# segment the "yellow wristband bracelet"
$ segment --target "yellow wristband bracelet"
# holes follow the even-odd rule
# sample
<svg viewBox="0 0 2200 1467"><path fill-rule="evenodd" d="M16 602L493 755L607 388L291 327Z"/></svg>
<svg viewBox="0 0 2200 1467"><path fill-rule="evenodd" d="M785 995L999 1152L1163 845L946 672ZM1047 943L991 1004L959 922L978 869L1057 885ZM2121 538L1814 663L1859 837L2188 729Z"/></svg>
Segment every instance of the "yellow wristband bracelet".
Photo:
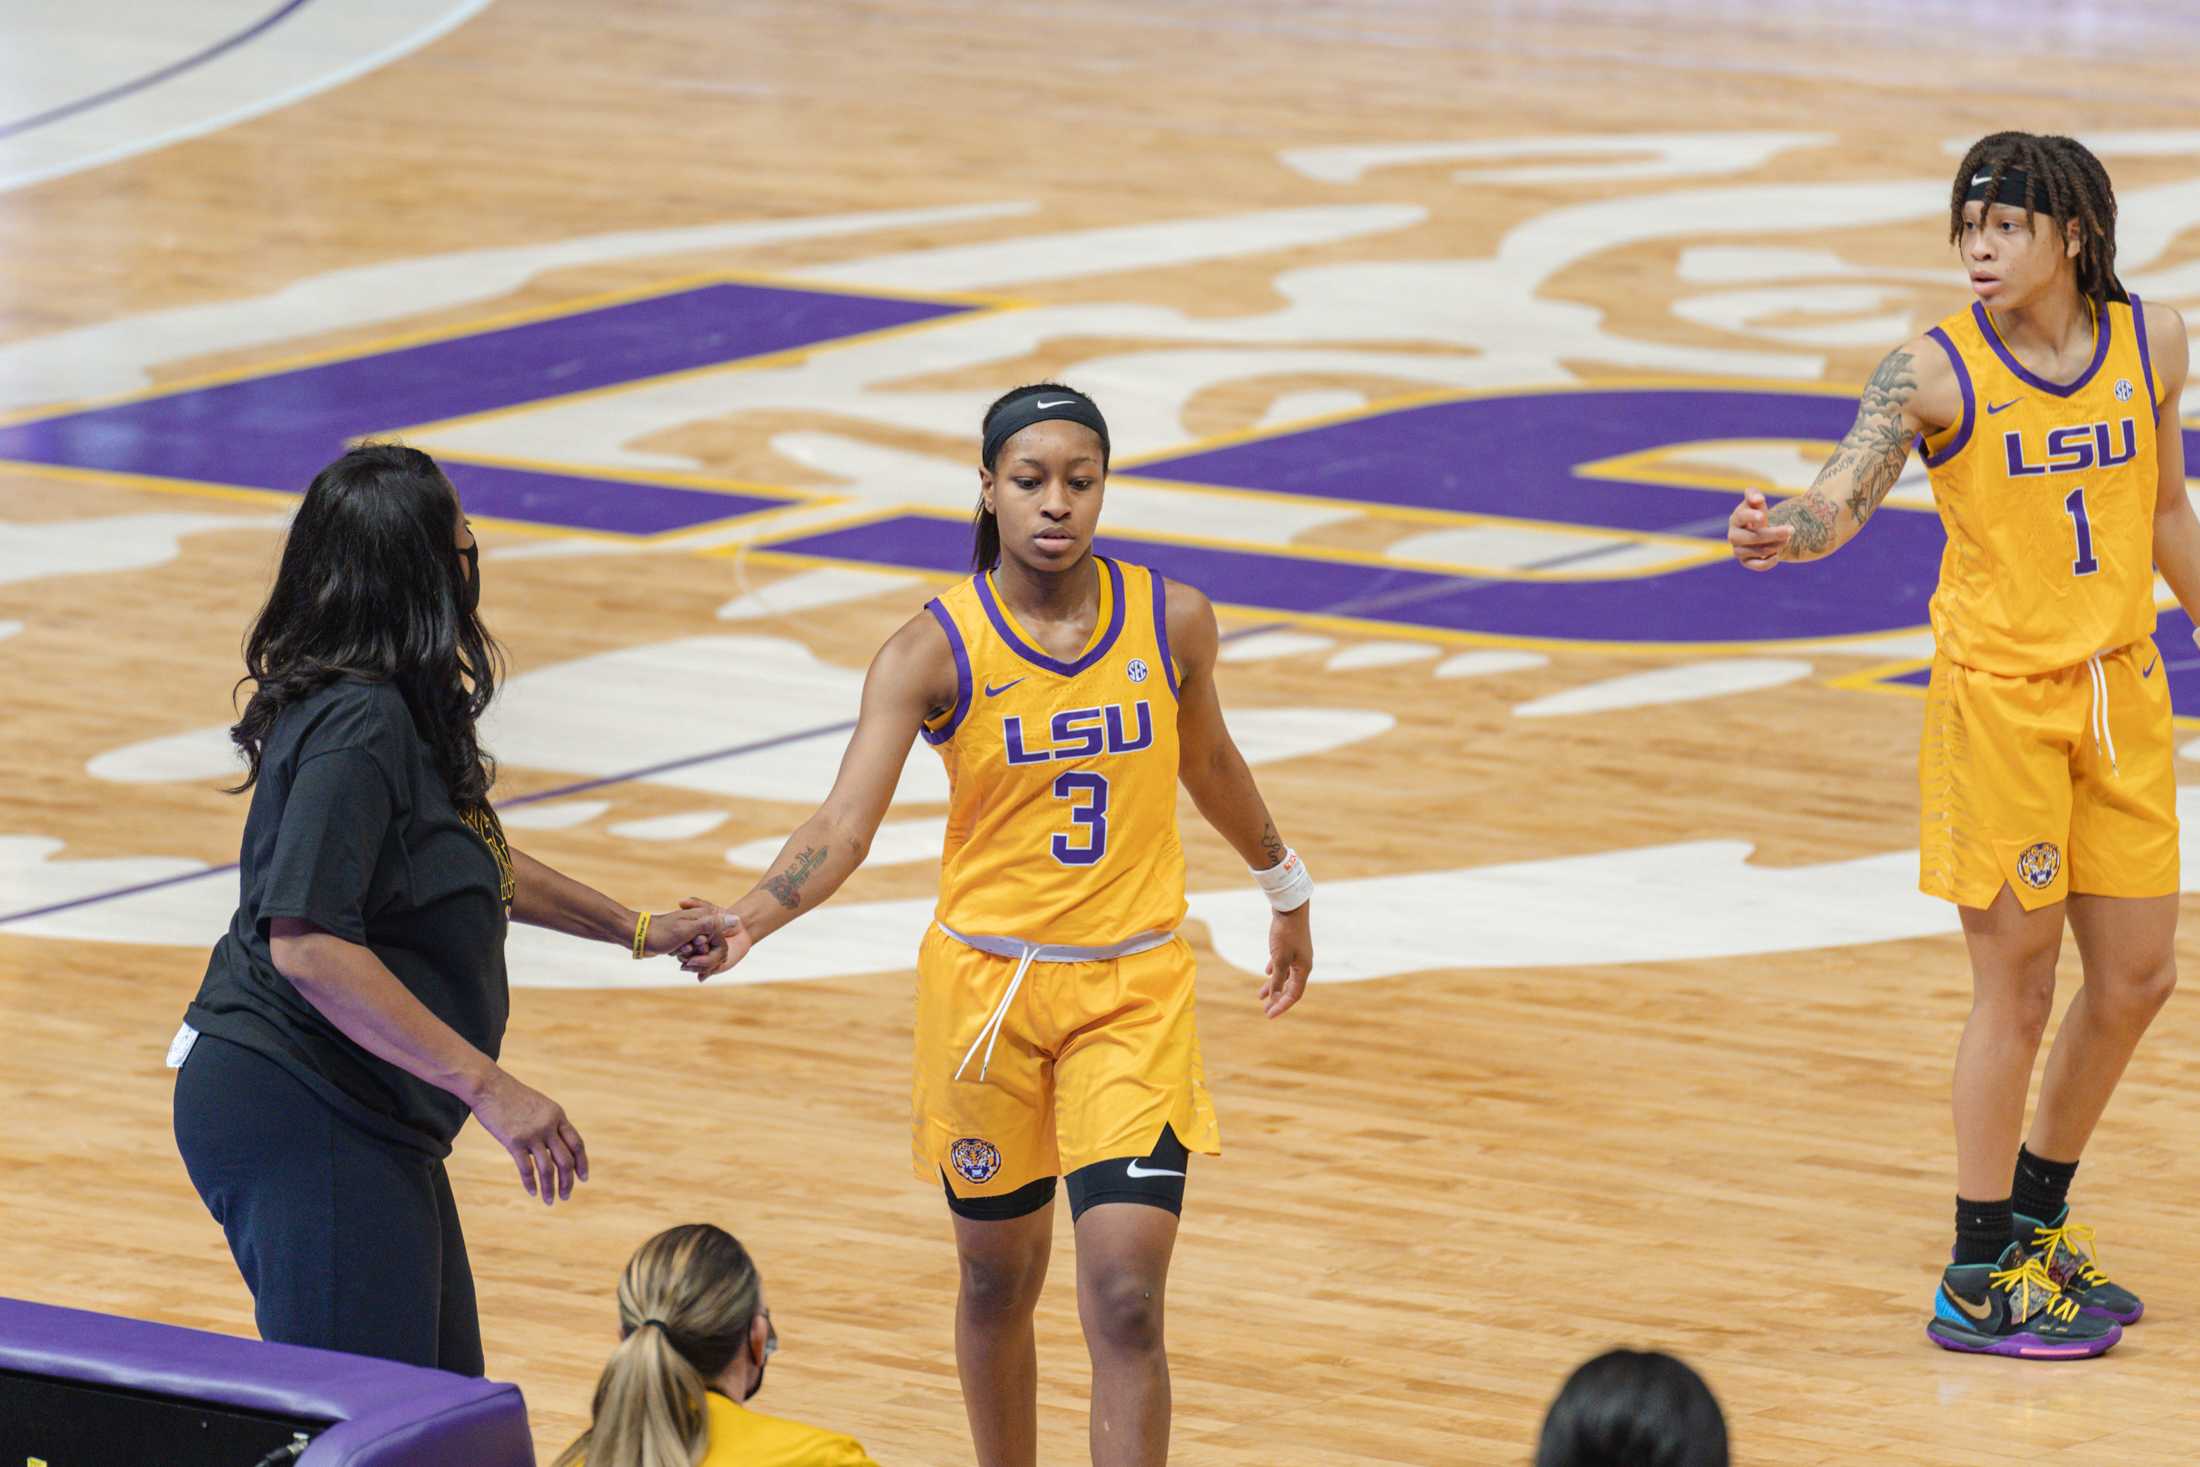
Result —
<svg viewBox="0 0 2200 1467"><path fill-rule="evenodd" d="M632 954L635 960L642 960L646 955L646 943L652 914L645 911L639 916L633 941Z"/></svg>

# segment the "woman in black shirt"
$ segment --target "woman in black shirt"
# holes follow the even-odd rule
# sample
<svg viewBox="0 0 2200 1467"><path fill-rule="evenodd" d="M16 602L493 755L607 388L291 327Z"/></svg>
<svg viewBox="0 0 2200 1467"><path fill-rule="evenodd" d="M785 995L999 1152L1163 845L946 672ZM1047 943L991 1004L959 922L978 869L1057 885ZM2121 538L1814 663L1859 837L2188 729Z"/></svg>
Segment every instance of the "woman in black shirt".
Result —
<svg viewBox="0 0 2200 1467"><path fill-rule="evenodd" d="M559 1106L496 1064L509 1006L502 945L511 919L629 946L634 955L695 955L722 947L725 917L708 905L641 915L509 848L487 797L495 765L477 744L476 723L492 697L502 655L478 619L478 552L454 489L425 453L371 444L351 450L315 477L292 525L274 585L245 646L252 697L231 734L249 762L238 910L177 1036L176 1139L193 1183L228 1237L265 1337L480 1375L483 1363L472 1281L442 1159L469 1112L512 1154L526 1190L550 1205L588 1175L583 1139Z"/></svg>

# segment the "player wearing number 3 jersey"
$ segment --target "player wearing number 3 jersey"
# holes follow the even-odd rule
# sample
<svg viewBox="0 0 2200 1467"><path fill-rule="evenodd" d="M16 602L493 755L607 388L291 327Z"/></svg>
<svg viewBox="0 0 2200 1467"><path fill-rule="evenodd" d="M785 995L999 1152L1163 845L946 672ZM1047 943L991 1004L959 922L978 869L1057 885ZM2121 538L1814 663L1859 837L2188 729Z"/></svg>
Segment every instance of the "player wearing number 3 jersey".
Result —
<svg viewBox="0 0 2200 1467"><path fill-rule="evenodd" d="M1974 976L1974 1001L1956 1060L1957 1240L1927 1332L1946 1349L2048 1359L2101 1354L2143 1310L2136 1295L2106 1278L2066 1199L2078 1159L2141 1036L2173 987L2179 871L2169 679L2153 639L2157 567L2187 612L2200 611L2200 525L2187 499L2178 405L2189 365L2185 325L2175 311L2130 296L2115 277L2115 197L2099 160L2070 138L2002 132L1973 145L1955 178L1949 226L1977 300L1887 357L1866 389L1856 424L1810 490L1769 510L1754 492L1731 515L1729 543L1751 570L1828 555L1864 526L1901 473L1913 442L1921 449L1948 541L1930 611L1936 644L1920 763L1923 890L1958 904ZM2031 1067L2051 1012L2064 922L2076 933L2085 979L2055 1038L2029 1134L2019 1143Z"/></svg>
<svg viewBox="0 0 2200 1467"><path fill-rule="evenodd" d="M1092 1460L1141 1467L1166 1460L1170 1405L1161 1305L1191 1153L1220 1152L1195 1026L1192 952L1177 931L1186 911L1184 861L1176 824L1177 784L1248 863L1274 909L1262 1003L1273 1018L1297 1003L1311 967L1310 878L1280 837L1223 720L1213 681L1218 629L1205 597L1148 569L1093 553L1109 453L1106 423L1089 397L1051 383L1005 395L985 415L974 574L945 591L885 644L867 676L859 722L828 801L789 841L764 881L737 905L724 962L829 895L861 862L919 734L944 758L950 789L937 911L918 954L913 1150L918 1176L944 1186L961 1258L956 1354L980 1467L1032 1467L1036 1460L1036 1366L1032 1316L1050 1253L1056 1177L1065 1177L1076 1234L1080 1313L1093 1362ZM687 965L705 975L723 964L706 954Z"/></svg>

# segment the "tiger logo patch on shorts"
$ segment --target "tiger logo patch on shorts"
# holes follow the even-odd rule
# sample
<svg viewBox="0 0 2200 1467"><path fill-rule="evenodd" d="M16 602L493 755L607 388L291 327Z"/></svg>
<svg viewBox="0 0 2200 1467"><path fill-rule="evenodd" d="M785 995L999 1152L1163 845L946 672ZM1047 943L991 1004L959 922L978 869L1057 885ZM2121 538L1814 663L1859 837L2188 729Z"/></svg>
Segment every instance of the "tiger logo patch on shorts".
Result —
<svg viewBox="0 0 2200 1467"><path fill-rule="evenodd" d="M2053 842L2037 842L2026 849L2018 856L2017 871L2022 880L2035 890L2047 888L2056 880L2060 870L2060 855L2058 847Z"/></svg>
<svg viewBox="0 0 2200 1467"><path fill-rule="evenodd" d="M981 1138L967 1137L954 1141L950 1154L951 1163L958 1174L971 1183L984 1183L997 1174L1002 1164L1001 1154L996 1146Z"/></svg>

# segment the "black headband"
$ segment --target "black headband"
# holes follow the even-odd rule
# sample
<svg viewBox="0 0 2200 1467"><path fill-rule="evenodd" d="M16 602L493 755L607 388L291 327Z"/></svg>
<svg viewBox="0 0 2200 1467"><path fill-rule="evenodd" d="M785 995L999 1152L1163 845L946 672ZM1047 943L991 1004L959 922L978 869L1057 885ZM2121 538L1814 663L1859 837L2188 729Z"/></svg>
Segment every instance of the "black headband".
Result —
<svg viewBox="0 0 2200 1467"><path fill-rule="evenodd" d="M2045 193L2039 194L2037 204L2027 204L2030 187L2029 175L2023 169L2013 167L2003 170L1994 203L2016 207L2030 207L2043 210L2046 202ZM1966 194L1966 202L1983 201L1993 175L1989 168L1973 175Z"/></svg>
<svg viewBox="0 0 2200 1467"><path fill-rule="evenodd" d="M1100 437L1104 466L1111 448L1106 422L1096 404L1082 394L1063 388L1045 388L1020 394L1001 407L986 430L983 442L981 465L990 470L1003 446L1017 433L1039 422L1053 420L1066 420L1088 427Z"/></svg>

